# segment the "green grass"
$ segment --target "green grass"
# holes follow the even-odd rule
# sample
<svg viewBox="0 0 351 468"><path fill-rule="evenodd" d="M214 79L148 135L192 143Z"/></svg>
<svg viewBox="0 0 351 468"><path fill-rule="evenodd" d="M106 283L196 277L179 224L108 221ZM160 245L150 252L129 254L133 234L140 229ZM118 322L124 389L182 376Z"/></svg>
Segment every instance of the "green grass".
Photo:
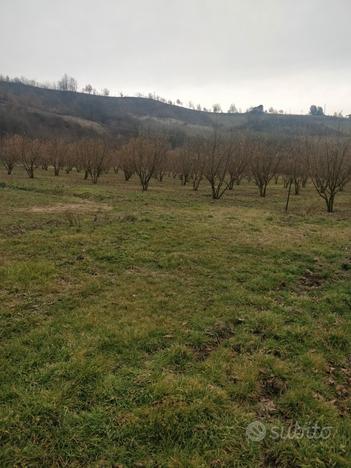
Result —
<svg viewBox="0 0 351 468"><path fill-rule="evenodd" d="M0 466L179 466L183 467L232 466L320 466L333 467L350 466L351 298L351 198L350 187L336 199L336 212L330 216L311 186L292 199L290 214L284 214L285 192L281 185L270 185L266 199L259 199L255 186L244 183L219 201L212 202L205 181L197 194L172 179L161 184L154 181L148 193L141 193L135 179L125 183L120 176L106 175L94 186L75 173L54 178L51 172L37 171L37 179L28 180L19 168L12 177L0 173L0 283L1 351ZM308 438L253 441L246 439L246 426L253 421L262 421L268 428L310 425L332 426L331 437L325 440Z"/></svg>

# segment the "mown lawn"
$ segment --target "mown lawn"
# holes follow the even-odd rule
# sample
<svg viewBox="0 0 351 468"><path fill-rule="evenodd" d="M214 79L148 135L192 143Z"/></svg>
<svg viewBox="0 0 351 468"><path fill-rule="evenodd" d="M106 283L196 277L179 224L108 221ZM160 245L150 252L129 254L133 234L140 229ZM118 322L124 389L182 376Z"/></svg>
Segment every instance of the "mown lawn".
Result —
<svg viewBox="0 0 351 468"><path fill-rule="evenodd" d="M1 361L0 466L164 466L185 467L230 466L335 467L350 466L351 419L351 186L336 199L336 212L330 215L310 185L297 197L292 197L290 214L284 214L285 192L281 184L269 186L267 199L259 199L255 185L244 183L213 203L205 181L197 194L174 179L151 183L150 192L140 193L136 178L125 184L121 175L104 175L96 186L82 180L81 174L55 176L39 169L34 180L29 180L17 167L13 177L0 172L0 259ZM330 438L272 436L273 430L297 427L329 427ZM267 428L267 436L257 443L246 436L247 424L260 420Z"/></svg>

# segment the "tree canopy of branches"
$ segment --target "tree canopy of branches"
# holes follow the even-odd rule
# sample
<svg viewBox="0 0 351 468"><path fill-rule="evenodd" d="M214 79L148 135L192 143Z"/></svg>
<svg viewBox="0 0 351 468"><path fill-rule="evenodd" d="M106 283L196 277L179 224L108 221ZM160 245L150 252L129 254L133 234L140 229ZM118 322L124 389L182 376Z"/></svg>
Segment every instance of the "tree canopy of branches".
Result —
<svg viewBox="0 0 351 468"><path fill-rule="evenodd" d="M218 103L214 104L213 103L212 109L214 113L220 113L222 112L222 108L220 104Z"/></svg>
<svg viewBox="0 0 351 468"><path fill-rule="evenodd" d="M308 146L309 152L308 162L309 170L309 174L314 186L320 197L324 199L327 207L327 211L331 213L334 209L334 203L337 193L343 190L346 183L350 181L351 175L351 165L350 144L350 140L341 140L325 139Z"/></svg>
<svg viewBox="0 0 351 468"><path fill-rule="evenodd" d="M294 184L295 190L295 195L299 195L301 187L303 186L308 174L307 163L303 142L299 139L294 139L285 142L282 152L282 156L280 170L281 174L283 175L284 185L288 190L287 198L285 207L285 211L288 211L291 189Z"/></svg>
<svg viewBox="0 0 351 468"><path fill-rule="evenodd" d="M64 170L68 174L75 168L77 172L83 171L85 179L90 179L96 185L100 176L112 168L116 174L122 169L126 182L136 173L143 191L148 190L152 177L162 182L166 175L180 179L183 186L191 183L194 191L198 190L202 180L207 180L210 186L212 198L217 201L245 177L249 182L253 179L258 188L260 197L266 197L268 184L274 178L277 184L281 178L288 192L285 207L287 212L292 189L297 196L310 178L319 196L325 200L328 212L333 212L335 199L337 195L351 179L351 139L346 137L332 138L282 138L262 136L248 133L230 132L215 125L212 133L206 133L174 140L171 134L163 134L151 132L131 138L127 142L118 138L106 141L100 137L82 138L68 141L56 136L43 140L23 135L3 135L0 139L0 161L10 176L15 167L21 165L29 177L33 179L35 170L40 167L45 170L52 168L56 177Z"/></svg>
<svg viewBox="0 0 351 468"><path fill-rule="evenodd" d="M16 143L18 146L19 159L26 171L29 178L34 178L34 171L39 160L41 155L41 148L42 142L38 139L32 139L28 137L24 136L18 136Z"/></svg>
<svg viewBox="0 0 351 468"><path fill-rule="evenodd" d="M235 183L239 184L243 175L247 168L249 164L250 154L248 142L247 138L243 135L240 135L235 138L233 142L231 155L228 166L229 180L229 189L232 190Z"/></svg>
<svg viewBox="0 0 351 468"><path fill-rule="evenodd" d="M208 181L211 187L212 199L220 199L229 187L227 179L229 165L233 148L233 143L232 139L220 135L217 129L214 129L213 137L207 139L204 144L205 158L204 175Z"/></svg>
<svg viewBox="0 0 351 468"><path fill-rule="evenodd" d="M206 163L205 159L203 156L205 152L205 145L203 140L200 136L189 141L188 144L190 152L191 164L191 175L193 190L196 191L199 189L199 186L204 176L205 165Z"/></svg>
<svg viewBox="0 0 351 468"><path fill-rule="evenodd" d="M142 187L142 191L147 191L151 179L162 162L162 159L166 157L168 146L167 140L163 137L160 136L154 137L139 136L130 140L127 146L127 153L130 159L134 172L138 175L140 183Z"/></svg>
<svg viewBox="0 0 351 468"><path fill-rule="evenodd" d="M265 197L266 195L268 185L274 176L278 171L281 157L280 146L278 142L272 139L260 137L250 141L251 154L250 155L250 166L252 175L259 190L260 197Z"/></svg>
<svg viewBox="0 0 351 468"><path fill-rule="evenodd" d="M19 141L20 137L17 135L8 136L10 135L4 135L0 140L0 159L5 167L8 175L11 175L14 168L19 158L19 153L20 145Z"/></svg>
<svg viewBox="0 0 351 468"><path fill-rule="evenodd" d="M48 155L48 160L52 165L54 169L54 175L59 176L60 171L64 165L65 160L64 155L65 157L65 150L66 148L64 142L61 138L55 137L48 141L46 146L46 150Z"/></svg>
<svg viewBox="0 0 351 468"><path fill-rule="evenodd" d="M65 73L62 78L58 81L57 86L59 90L63 91L67 91L76 92L78 88L78 86L77 82L74 78L69 76Z"/></svg>
<svg viewBox="0 0 351 468"><path fill-rule="evenodd" d="M232 103L229 108L228 111L228 113L238 113L238 111L236 105L233 103Z"/></svg>
<svg viewBox="0 0 351 468"><path fill-rule="evenodd" d="M96 184L101 174L108 166L108 154L107 147L106 143L102 140L98 139L90 139L86 138L78 142L77 149L79 155L83 165L85 169L86 176L90 176L93 184Z"/></svg>
<svg viewBox="0 0 351 468"><path fill-rule="evenodd" d="M131 144L127 144L121 149L119 157L120 162L120 166L124 174L124 177L126 182L131 178L134 173L133 152L133 148Z"/></svg>

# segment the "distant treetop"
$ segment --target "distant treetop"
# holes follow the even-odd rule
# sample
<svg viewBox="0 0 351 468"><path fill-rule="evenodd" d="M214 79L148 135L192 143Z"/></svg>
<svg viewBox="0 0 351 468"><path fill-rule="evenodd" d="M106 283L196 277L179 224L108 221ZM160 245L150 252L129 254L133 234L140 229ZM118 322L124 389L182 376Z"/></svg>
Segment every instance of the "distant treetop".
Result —
<svg viewBox="0 0 351 468"><path fill-rule="evenodd" d="M323 116L324 114L323 108L321 106L312 105L311 104L309 113L310 115L319 116Z"/></svg>

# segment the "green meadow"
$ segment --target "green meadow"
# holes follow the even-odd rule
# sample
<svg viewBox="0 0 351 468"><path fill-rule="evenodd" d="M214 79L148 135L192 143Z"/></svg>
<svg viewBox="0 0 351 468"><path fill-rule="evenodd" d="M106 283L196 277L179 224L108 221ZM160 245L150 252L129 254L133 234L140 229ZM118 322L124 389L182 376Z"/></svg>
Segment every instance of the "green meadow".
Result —
<svg viewBox="0 0 351 468"><path fill-rule="evenodd" d="M257 187L245 181L216 201L211 200L209 185L203 181L198 192L172 178L151 182L149 192L142 193L135 177L126 183L121 175L106 174L94 185L75 172L54 177L52 171L37 170L34 180L28 179L19 167L11 177L0 171L0 364L0 466L223 467L350 467L351 416L351 185L337 196L334 214L328 214L310 182L299 196L291 196L289 214L284 212L286 192L281 182L269 185L266 199L259 197ZM315 427L328 428L328 437L286 435L290 429ZM248 424L259 420L268 431L262 441L251 440L246 431ZM279 437L273 437L279 427Z"/></svg>

